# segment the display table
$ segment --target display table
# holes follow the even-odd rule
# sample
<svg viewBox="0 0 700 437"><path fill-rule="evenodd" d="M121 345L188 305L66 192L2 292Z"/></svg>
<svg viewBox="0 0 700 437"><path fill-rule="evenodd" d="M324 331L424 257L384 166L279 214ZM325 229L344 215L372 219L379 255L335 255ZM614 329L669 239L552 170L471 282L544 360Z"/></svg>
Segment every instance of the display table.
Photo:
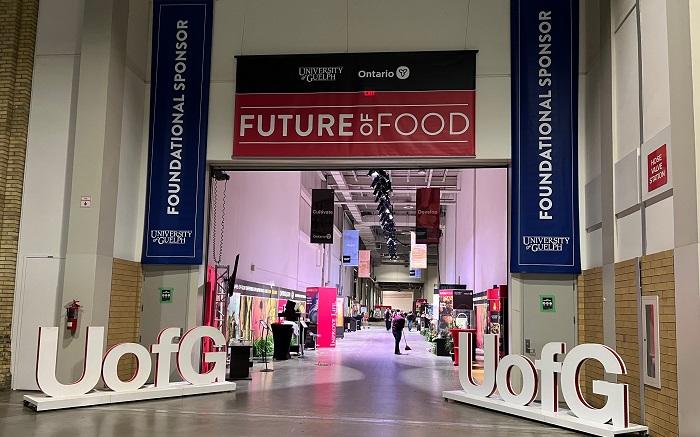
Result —
<svg viewBox="0 0 700 437"><path fill-rule="evenodd" d="M291 358L290 351L290 346L293 333L293 325L280 323L271 324L274 346L273 358L276 360L286 360Z"/></svg>
<svg viewBox="0 0 700 437"><path fill-rule="evenodd" d="M472 350L471 352L472 356L472 360L475 361L476 357L476 329L467 329L454 328L450 329L453 339L454 364L456 367L459 363L459 334L462 332L473 333Z"/></svg>

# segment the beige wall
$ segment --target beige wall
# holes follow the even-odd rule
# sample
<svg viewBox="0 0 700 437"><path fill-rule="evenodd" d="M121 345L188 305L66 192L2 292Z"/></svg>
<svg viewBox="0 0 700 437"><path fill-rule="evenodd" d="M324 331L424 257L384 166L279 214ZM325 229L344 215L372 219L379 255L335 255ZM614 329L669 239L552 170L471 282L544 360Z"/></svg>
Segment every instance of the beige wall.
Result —
<svg viewBox="0 0 700 437"><path fill-rule="evenodd" d="M113 262L109 312L109 321L107 329L107 348L120 343L131 342L139 343L140 339L141 303L144 279L144 274L140 263L115 258ZM121 380L129 380L133 377L138 365L133 355L128 355L119 361L117 371Z"/></svg>
<svg viewBox="0 0 700 437"><path fill-rule="evenodd" d="M1 0L0 5L0 85L0 389L10 387L11 343L12 319L16 275L17 255L27 139L33 71L35 43L37 24L38 0Z"/></svg>

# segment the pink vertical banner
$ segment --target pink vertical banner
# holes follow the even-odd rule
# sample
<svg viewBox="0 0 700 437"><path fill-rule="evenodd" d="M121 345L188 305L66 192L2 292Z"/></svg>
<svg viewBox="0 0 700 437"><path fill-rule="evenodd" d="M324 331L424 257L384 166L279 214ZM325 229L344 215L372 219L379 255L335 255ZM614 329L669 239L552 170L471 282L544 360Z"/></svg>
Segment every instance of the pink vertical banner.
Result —
<svg viewBox="0 0 700 437"><path fill-rule="evenodd" d="M370 278L370 268L371 264L370 262L371 256L369 250L360 250L359 255L358 278Z"/></svg>
<svg viewBox="0 0 700 437"><path fill-rule="evenodd" d="M307 309L311 322L317 324L317 346L321 348L332 348L336 346L336 328L337 306L336 302L337 288L327 288L313 287L306 290L307 300Z"/></svg>

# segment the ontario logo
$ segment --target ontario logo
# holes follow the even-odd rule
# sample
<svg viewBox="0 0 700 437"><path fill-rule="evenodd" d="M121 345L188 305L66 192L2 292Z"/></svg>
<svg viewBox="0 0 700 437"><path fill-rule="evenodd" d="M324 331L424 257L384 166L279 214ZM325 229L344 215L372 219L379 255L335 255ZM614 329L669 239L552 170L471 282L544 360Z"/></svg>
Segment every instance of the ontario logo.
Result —
<svg viewBox="0 0 700 437"><path fill-rule="evenodd" d="M298 68L298 73L302 81L308 82L331 81L335 81L342 72L344 66L329 66L321 67L303 66Z"/></svg>
<svg viewBox="0 0 700 437"><path fill-rule="evenodd" d="M526 251L535 252L562 252L569 243L570 241L570 237L547 236L522 236L522 242Z"/></svg>
<svg viewBox="0 0 700 437"><path fill-rule="evenodd" d="M153 243L160 245L183 245L187 244L187 240L192 237L193 232L188 230L151 230L150 237Z"/></svg>

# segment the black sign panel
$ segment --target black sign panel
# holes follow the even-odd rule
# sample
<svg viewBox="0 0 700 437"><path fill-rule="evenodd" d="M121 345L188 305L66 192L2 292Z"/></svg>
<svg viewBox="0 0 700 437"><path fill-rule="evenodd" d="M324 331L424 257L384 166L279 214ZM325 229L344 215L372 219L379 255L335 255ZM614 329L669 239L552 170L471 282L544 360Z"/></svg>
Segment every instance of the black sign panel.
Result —
<svg viewBox="0 0 700 437"><path fill-rule="evenodd" d="M312 189L310 241L312 243L329 244L333 244L334 208L334 190L330 189Z"/></svg>
<svg viewBox="0 0 700 437"><path fill-rule="evenodd" d="M453 290L453 309L469 310L473 309L473 290Z"/></svg>
<svg viewBox="0 0 700 437"><path fill-rule="evenodd" d="M423 91L446 90L475 90L476 51L470 50L448 51L390 52L285 55L253 55L237 56L236 85L236 93L286 93L376 91Z"/></svg>

